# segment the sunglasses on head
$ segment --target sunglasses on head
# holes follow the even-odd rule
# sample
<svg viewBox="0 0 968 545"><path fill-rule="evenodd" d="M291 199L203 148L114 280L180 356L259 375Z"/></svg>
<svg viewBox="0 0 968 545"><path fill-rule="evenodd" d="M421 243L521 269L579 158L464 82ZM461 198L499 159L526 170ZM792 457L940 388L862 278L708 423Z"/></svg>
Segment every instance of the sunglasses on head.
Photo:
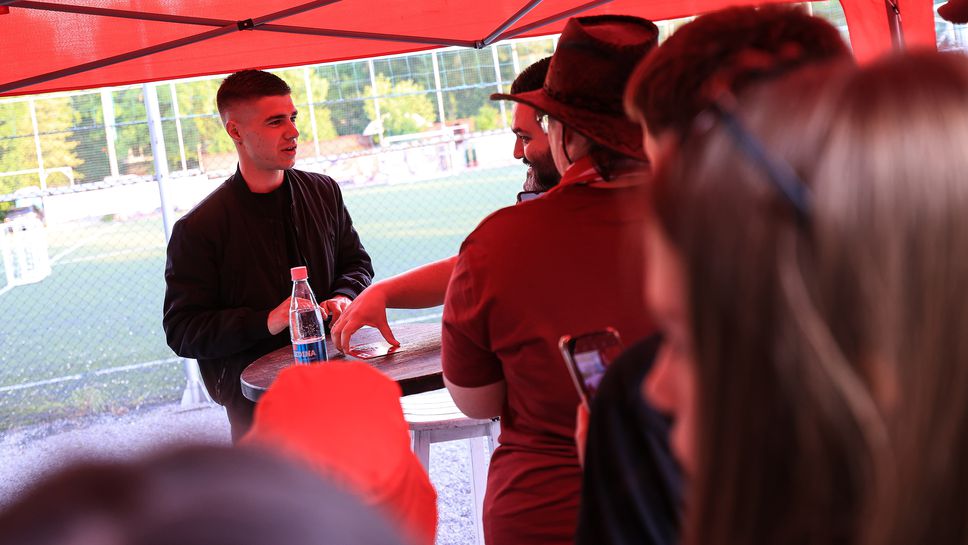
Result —
<svg viewBox="0 0 968 545"><path fill-rule="evenodd" d="M548 134L549 130L550 118L549 114L540 111L536 113L536 121L544 134Z"/></svg>
<svg viewBox="0 0 968 545"><path fill-rule="evenodd" d="M798 221L804 225L810 222L811 214L811 192L788 162L774 157L767 152L761 141L748 130L745 125L734 113L730 105L736 102L729 93L723 93L713 101L707 111L717 120L743 155L759 168L773 186L794 208Z"/></svg>

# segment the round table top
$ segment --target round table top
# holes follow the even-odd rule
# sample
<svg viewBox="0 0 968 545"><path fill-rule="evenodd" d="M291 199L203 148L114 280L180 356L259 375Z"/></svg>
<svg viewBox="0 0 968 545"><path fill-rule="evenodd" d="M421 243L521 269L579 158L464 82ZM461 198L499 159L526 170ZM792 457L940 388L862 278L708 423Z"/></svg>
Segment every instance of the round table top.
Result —
<svg viewBox="0 0 968 545"><path fill-rule="evenodd" d="M384 356L362 359L342 354L327 340L326 348L328 360L340 359L364 361L401 385L403 396L443 388L440 352L441 324L412 323L393 326L393 334L401 344L396 350ZM246 367L241 376L241 389L246 398L256 402L268 388L282 370L295 364L291 346L287 345L261 357ZM387 344L377 329L366 327L354 333L352 349Z"/></svg>

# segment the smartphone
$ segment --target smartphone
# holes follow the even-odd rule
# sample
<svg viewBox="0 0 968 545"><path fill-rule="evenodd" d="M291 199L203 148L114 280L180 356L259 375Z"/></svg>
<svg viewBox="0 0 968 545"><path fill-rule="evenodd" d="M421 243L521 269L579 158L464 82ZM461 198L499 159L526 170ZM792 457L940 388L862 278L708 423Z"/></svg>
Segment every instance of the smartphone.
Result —
<svg viewBox="0 0 968 545"><path fill-rule="evenodd" d="M388 355L397 351L400 347L391 345L383 341L366 344L363 344L350 347L346 352L347 355L360 359L371 359Z"/></svg>
<svg viewBox="0 0 968 545"><path fill-rule="evenodd" d="M612 328L605 329L576 336L566 335L561 337L559 341L559 349L582 401L588 408L608 365L624 350L618 331Z"/></svg>
<svg viewBox="0 0 968 545"><path fill-rule="evenodd" d="M517 194L517 202L519 203L535 199L544 193L540 192L528 191L522 191Z"/></svg>

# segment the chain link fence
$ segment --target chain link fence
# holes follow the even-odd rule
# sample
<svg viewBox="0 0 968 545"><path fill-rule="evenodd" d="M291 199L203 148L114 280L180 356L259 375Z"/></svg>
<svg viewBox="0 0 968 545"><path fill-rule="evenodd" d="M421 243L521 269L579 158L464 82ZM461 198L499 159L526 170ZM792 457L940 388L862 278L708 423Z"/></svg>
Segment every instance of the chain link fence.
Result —
<svg viewBox="0 0 968 545"><path fill-rule="evenodd" d="M120 88L0 100L0 255L0 431L59 418L129 411L140 406L179 400L186 387L186 366L167 347L161 325L166 240L157 173L165 175L165 198L176 220L236 170L234 145L224 132L214 106L220 76ZM380 279L456 253L463 238L490 212L512 203L523 182L524 166L512 158L513 136L509 131L511 106L490 101L489 94L507 90L519 70L553 51L554 39L539 39L475 50L454 50L277 70L292 88L298 110L299 148L297 168L329 174L340 183L354 222ZM156 96L166 161L156 167L150 136L152 92ZM420 311L390 311L390 320L439 319L440 308Z"/></svg>

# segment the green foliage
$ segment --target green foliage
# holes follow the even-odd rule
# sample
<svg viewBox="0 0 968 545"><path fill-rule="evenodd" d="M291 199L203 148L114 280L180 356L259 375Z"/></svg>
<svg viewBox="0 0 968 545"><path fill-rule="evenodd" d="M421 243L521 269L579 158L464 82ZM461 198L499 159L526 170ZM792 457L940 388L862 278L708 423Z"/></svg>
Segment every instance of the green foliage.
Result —
<svg viewBox="0 0 968 545"><path fill-rule="evenodd" d="M517 55L520 69L522 70L541 59L551 55L554 49L554 43L551 39L537 40L513 44Z"/></svg>
<svg viewBox="0 0 968 545"><path fill-rule="evenodd" d="M309 103L306 82L305 70L301 68L278 71L277 74L289 84L292 90L292 99L300 114L297 120L297 128L300 133L298 141L302 144L309 144L313 142L312 123L309 113ZM315 119L318 138L320 142L337 138L337 132L332 119L331 109L318 105L325 100L329 92L329 81L314 70L309 70L309 84L311 88L313 101L313 112Z"/></svg>
<svg viewBox="0 0 968 545"><path fill-rule="evenodd" d="M114 108L117 138L115 142L115 146L121 174L148 174L153 172L151 145L144 96L142 88L138 87L116 90L112 94Z"/></svg>
<svg viewBox="0 0 968 545"><path fill-rule="evenodd" d="M76 116L76 123L73 128L70 140L76 143L76 151L79 157L85 160L78 168L77 180L98 181L111 174L107 149L106 134L103 125L103 114L99 92L71 95L71 106Z"/></svg>
<svg viewBox="0 0 968 545"><path fill-rule="evenodd" d="M430 127L436 120L436 110L433 102L420 85L410 80L403 80L394 85L383 73L376 76L376 94L378 98L384 136L408 134L421 131ZM370 121L376 120L376 110L373 100L365 102L365 110ZM366 86L366 94L373 94L371 86Z"/></svg>
<svg viewBox="0 0 968 545"><path fill-rule="evenodd" d="M474 131L487 131L497 129L501 127L501 122L499 110L490 104L482 105L474 117Z"/></svg>
<svg viewBox="0 0 968 545"><path fill-rule="evenodd" d="M71 140L71 127L75 124L76 114L70 106L72 100L66 97L40 99L34 102L38 126L41 132L40 146L45 168L68 167L74 168L85 162L74 153L78 143ZM30 104L26 101L0 103L0 173L34 169L39 167L30 112ZM0 194L9 194L23 187L40 186L40 176L36 172L22 175L0 177Z"/></svg>
<svg viewBox="0 0 968 545"><path fill-rule="evenodd" d="M229 153L235 150L233 143L225 132L217 112L216 100L217 90L221 83L221 79L214 78L181 83L177 85L176 91L178 99L179 112L183 119L182 123L185 133L186 149L191 142L194 148L204 154L214 154Z"/></svg>

